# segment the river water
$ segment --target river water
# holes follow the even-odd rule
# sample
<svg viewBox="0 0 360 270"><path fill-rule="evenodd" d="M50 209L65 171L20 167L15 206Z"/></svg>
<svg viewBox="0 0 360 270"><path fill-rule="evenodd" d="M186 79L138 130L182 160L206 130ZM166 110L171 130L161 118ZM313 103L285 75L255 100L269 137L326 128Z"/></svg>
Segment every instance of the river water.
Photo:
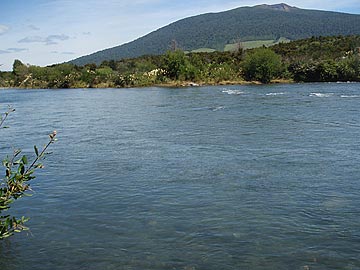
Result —
<svg viewBox="0 0 360 270"><path fill-rule="evenodd" d="M34 195L15 202L12 213L29 217L30 233L22 233L0 243L0 270L113 269L181 269L185 270L208 269L318 269L360 269L360 84L334 84L304 84L257 86L222 86L191 88L95 89L51 90L0 90L0 105L3 112L9 104L17 109L7 120L8 129L0 130L0 157L11 153L11 146L19 147L31 157L34 144L40 146L46 143L48 133L57 129L59 141L50 147L53 153L44 161L46 167L36 173L37 177L32 183Z"/></svg>

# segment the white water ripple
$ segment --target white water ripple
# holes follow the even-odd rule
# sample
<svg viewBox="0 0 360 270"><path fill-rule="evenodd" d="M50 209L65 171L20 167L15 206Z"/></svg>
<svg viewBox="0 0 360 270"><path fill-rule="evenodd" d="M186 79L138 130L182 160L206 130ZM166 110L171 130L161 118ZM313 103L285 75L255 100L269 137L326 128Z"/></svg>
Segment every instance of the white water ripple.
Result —
<svg viewBox="0 0 360 270"><path fill-rule="evenodd" d="M225 109L225 107L223 106L218 106L210 109L213 111L217 111Z"/></svg>
<svg viewBox="0 0 360 270"><path fill-rule="evenodd" d="M230 95L239 95L244 94L244 92L239 90L230 90L226 89L221 91L223 92L221 93L226 93Z"/></svg>
<svg viewBox="0 0 360 270"><path fill-rule="evenodd" d="M342 95L339 97L344 98L360 98L360 95Z"/></svg>
<svg viewBox="0 0 360 270"><path fill-rule="evenodd" d="M286 93L282 92L275 92L273 93L267 93L266 96L274 96L283 95Z"/></svg>
<svg viewBox="0 0 360 270"><path fill-rule="evenodd" d="M310 93L309 97L310 96L311 97L315 97L326 98L330 97L334 95L334 93Z"/></svg>

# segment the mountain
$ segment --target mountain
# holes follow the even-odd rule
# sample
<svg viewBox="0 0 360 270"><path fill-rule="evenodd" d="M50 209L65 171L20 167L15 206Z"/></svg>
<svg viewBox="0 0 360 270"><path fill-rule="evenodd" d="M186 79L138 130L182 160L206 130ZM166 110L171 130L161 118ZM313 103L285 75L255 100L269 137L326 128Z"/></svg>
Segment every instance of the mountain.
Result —
<svg viewBox="0 0 360 270"><path fill-rule="evenodd" d="M105 60L116 60L124 58L131 58L143 55L154 55L161 54L170 48L171 43L175 40L178 47L184 50L189 51L196 50L202 48L217 50L222 52L227 44L235 43L238 41L271 40L276 40L282 38L294 40L315 36L352 35L360 35L360 15L350 14L335 12L302 9L285 4L265 5L266 4L252 7L242 7L223 12L204 14L183 19L170 24L131 42L72 60L71 63L78 65L83 65L89 63L100 63Z"/></svg>

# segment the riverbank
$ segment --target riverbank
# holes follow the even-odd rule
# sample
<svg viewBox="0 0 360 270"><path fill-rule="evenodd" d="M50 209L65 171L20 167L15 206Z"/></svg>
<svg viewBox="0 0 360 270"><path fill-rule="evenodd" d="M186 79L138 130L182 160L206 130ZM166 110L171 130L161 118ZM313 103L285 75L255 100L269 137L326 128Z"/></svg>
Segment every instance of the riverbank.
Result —
<svg viewBox="0 0 360 270"><path fill-rule="evenodd" d="M174 81L160 84L156 84L152 86L165 87L192 87L211 86L215 86L220 85L218 86L225 85L261 85L265 84L259 81L255 81L235 80L223 80L225 81L213 82L199 82L193 83L195 82L179 81ZM272 80L269 84L287 84L294 83L294 81L290 79L274 79L276 80Z"/></svg>
<svg viewBox="0 0 360 270"><path fill-rule="evenodd" d="M98 88L104 89L109 88L116 88L120 89L127 88L136 88L159 87L173 88L194 87L214 86L233 85L263 85L265 84L258 81L233 80L225 80L227 81L211 82L202 82L180 81L172 81L161 83L157 83L144 85L140 85L126 86L122 87L106 84L102 84L91 86L70 87L62 88L51 88L52 89L65 89L67 88L72 89L87 88L85 89ZM295 83L292 79L275 79L268 84L288 84ZM49 88L29 87L30 86L24 87L18 86L20 87L0 87L0 90L13 89L49 89Z"/></svg>

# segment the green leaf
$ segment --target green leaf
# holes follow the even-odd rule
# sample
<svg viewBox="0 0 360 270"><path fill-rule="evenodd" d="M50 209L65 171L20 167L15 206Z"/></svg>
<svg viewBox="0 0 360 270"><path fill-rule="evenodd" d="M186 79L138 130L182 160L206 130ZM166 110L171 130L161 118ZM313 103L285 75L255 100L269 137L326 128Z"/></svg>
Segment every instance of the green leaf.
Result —
<svg viewBox="0 0 360 270"><path fill-rule="evenodd" d="M24 164L28 164L28 160L26 156L24 155L21 160L23 163Z"/></svg>
<svg viewBox="0 0 360 270"><path fill-rule="evenodd" d="M41 168L39 169L44 168L44 165L41 163L39 163L35 165L35 168Z"/></svg>
<svg viewBox="0 0 360 270"><path fill-rule="evenodd" d="M23 164L20 164L19 167L19 172L20 174L24 174L25 170L25 168Z"/></svg>
<svg viewBox="0 0 360 270"><path fill-rule="evenodd" d="M34 148L36 156L39 156L38 147L37 149L36 145L34 145Z"/></svg>

